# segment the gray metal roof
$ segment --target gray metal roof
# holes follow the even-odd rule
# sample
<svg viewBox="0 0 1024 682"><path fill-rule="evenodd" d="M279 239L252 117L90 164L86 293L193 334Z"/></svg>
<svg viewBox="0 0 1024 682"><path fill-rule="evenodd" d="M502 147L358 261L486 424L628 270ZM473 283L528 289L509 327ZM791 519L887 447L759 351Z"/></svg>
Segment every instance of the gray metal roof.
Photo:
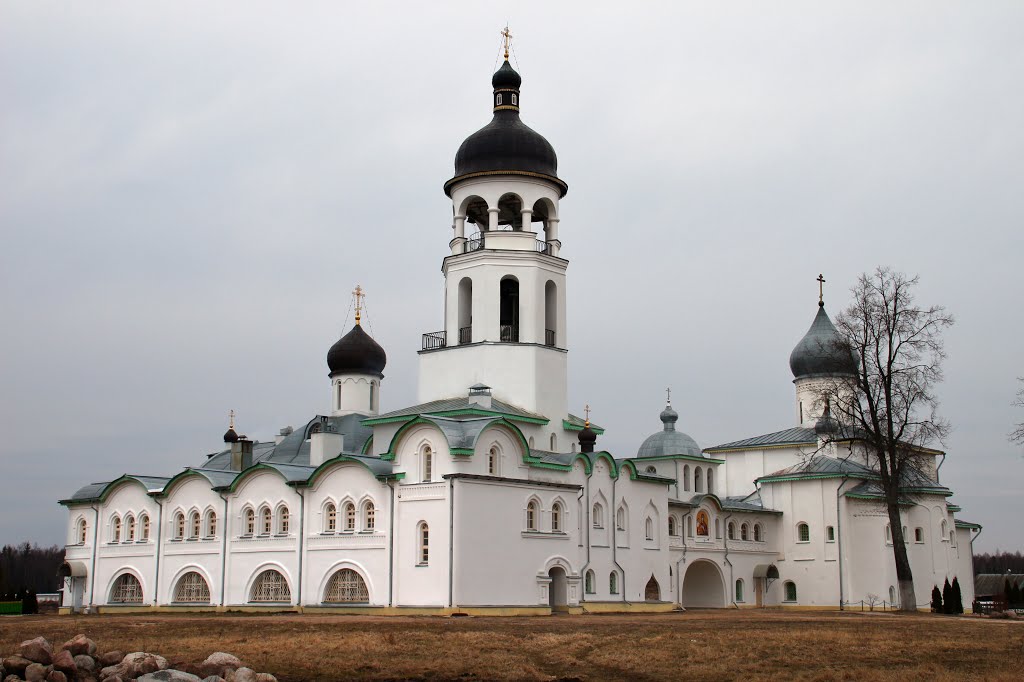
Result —
<svg viewBox="0 0 1024 682"><path fill-rule="evenodd" d="M668 500L671 505L695 508L706 498L710 497L719 501L721 508L726 511L759 513L782 514L782 512L774 509L764 507L759 498L743 497L719 497L713 494L699 493L686 500L681 500L672 498Z"/></svg>
<svg viewBox="0 0 1024 682"><path fill-rule="evenodd" d="M98 498L104 489L110 482L100 482L86 485L76 491L67 501L81 501L92 500Z"/></svg>
<svg viewBox="0 0 1024 682"><path fill-rule="evenodd" d="M677 455L703 456L701 449L695 440L687 434L676 430L675 425L679 415L669 405L661 412L660 417L663 424L663 429L651 435L643 441L638 450L637 457L649 457Z"/></svg>
<svg viewBox="0 0 1024 682"><path fill-rule="evenodd" d="M572 452L562 453L535 449L531 449L530 454L534 457L539 458L542 463L552 463L566 466L571 464L576 456L581 453ZM581 454L589 460L593 462L592 458L588 457L589 453L583 453Z"/></svg>
<svg viewBox="0 0 1024 682"><path fill-rule="evenodd" d="M585 419L570 413L569 413L564 421L571 430L581 430L585 427L586 421ZM600 435L604 433L604 429L593 422L590 425L591 430Z"/></svg>
<svg viewBox="0 0 1024 682"><path fill-rule="evenodd" d="M770 446L797 445L817 445L818 439L813 428L795 427L776 432L744 439L706 448L704 452L710 452L718 450L739 449L753 449Z"/></svg>
<svg viewBox="0 0 1024 682"><path fill-rule="evenodd" d="M436 425L443 433L451 450L471 450L475 447L476 441L482 431L497 418L495 417L452 418L429 415L422 417Z"/></svg>
<svg viewBox="0 0 1024 682"><path fill-rule="evenodd" d="M766 475L757 480L776 478L831 475L870 478L877 478L877 473L865 466L849 460L842 460L819 454L811 457L807 460Z"/></svg>
<svg viewBox="0 0 1024 682"><path fill-rule="evenodd" d="M64 503L84 502L99 499L105 495L111 486L125 480L133 480L144 486L148 493L156 493L161 491L170 479L170 477L144 476L126 474L107 482L94 483L84 486L75 492L71 497L60 501Z"/></svg>
<svg viewBox="0 0 1024 682"><path fill-rule="evenodd" d="M363 417L363 419L372 423L381 420L402 417L411 417L432 414L439 414L469 410L483 411L493 413L498 416L519 417L527 419L548 421L547 417L492 398L490 409L475 403L471 403L468 396L461 397L437 400L404 408L373 417Z"/></svg>
<svg viewBox="0 0 1024 682"><path fill-rule="evenodd" d="M1020 588L1024 589L1024 574L1006 574L998 573L996 574L976 574L974 579L975 593L978 597L985 596L991 597L1004 594L1007 581L1012 585L1016 584Z"/></svg>

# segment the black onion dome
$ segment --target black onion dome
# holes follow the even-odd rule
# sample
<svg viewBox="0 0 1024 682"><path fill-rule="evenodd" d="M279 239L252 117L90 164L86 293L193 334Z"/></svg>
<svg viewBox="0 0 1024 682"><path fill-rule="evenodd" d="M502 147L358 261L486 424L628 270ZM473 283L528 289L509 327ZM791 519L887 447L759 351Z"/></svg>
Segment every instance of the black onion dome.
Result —
<svg viewBox="0 0 1024 682"><path fill-rule="evenodd" d="M492 86L495 90L500 89L512 89L519 90L521 83L521 76L511 66L507 59L492 77Z"/></svg>
<svg viewBox="0 0 1024 682"><path fill-rule="evenodd" d="M233 428L229 428L225 433L222 440L226 443L235 443L239 441L239 437Z"/></svg>
<svg viewBox="0 0 1024 682"><path fill-rule="evenodd" d="M362 329L361 325L357 324L331 347L327 355L327 361L331 375L339 373L348 373L381 375L386 363L386 354L383 348Z"/></svg>
<svg viewBox="0 0 1024 682"><path fill-rule="evenodd" d="M832 323L825 311L823 304L819 303L819 310L808 331L792 351L789 362L793 375L797 379L819 376L854 376L858 373L859 362Z"/></svg>
<svg viewBox="0 0 1024 682"><path fill-rule="evenodd" d="M566 183L557 177L557 156L553 147L544 137L523 123L519 114L521 77L506 60L492 78L493 117L491 122L465 139L455 155L455 175L445 183L444 190L449 195L453 184L467 177L486 175L516 174L542 177L560 185L560 195L564 196L568 188Z"/></svg>
<svg viewBox="0 0 1024 682"><path fill-rule="evenodd" d="M597 440L597 435L595 431L594 432L587 421L585 426L578 434L578 440L580 444L581 452L589 453L594 451L594 446Z"/></svg>

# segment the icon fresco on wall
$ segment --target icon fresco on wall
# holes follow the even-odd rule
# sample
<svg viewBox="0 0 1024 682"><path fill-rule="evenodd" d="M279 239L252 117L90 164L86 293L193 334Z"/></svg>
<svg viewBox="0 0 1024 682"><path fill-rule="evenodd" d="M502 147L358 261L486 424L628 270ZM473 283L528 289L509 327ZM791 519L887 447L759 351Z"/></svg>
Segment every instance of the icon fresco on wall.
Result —
<svg viewBox="0 0 1024 682"><path fill-rule="evenodd" d="M707 537L709 533L709 518L707 512L702 510L697 513L697 535Z"/></svg>

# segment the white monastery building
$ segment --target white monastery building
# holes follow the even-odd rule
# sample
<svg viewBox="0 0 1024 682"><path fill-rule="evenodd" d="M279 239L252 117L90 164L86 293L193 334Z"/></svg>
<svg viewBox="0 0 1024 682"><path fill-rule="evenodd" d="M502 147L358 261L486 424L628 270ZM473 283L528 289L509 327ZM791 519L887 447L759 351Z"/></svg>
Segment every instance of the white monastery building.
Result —
<svg viewBox="0 0 1024 682"><path fill-rule="evenodd" d="M463 142L444 190L453 203L453 238L442 264L445 286L443 330L422 336L417 406L380 412L386 353L361 327L358 288L355 324L327 353L330 382L325 412L267 442L251 441L229 427L221 450L195 459L197 465L166 477L131 475L85 486L61 502L69 511L63 612L145 609L512 613L670 610L679 607L775 607L830 608L871 598L896 602L898 591L887 516L877 479L863 454L831 437L836 426L816 408L815 383L855 374L855 360L830 351L835 330L820 301L813 323L790 357L796 390L793 422L780 431L703 449L677 427L678 416L669 403L660 415L661 427L632 452L612 454L594 447L603 429L570 413L567 398L566 270L559 225L559 206L567 191L551 144L520 120L520 76L506 59L492 78L493 119ZM959 520L938 475L944 452L926 451L921 472L907 482L903 514L917 595L926 600L932 587L958 575L965 605L973 602L972 535L980 527Z"/></svg>

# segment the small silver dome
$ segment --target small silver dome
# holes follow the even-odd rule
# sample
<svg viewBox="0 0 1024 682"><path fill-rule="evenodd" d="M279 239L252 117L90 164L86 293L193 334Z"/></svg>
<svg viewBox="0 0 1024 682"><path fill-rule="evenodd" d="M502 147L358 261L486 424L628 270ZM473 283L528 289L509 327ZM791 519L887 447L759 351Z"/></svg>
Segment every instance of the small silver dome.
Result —
<svg viewBox="0 0 1024 682"><path fill-rule="evenodd" d="M641 444L636 457L646 457L672 455L679 455L702 456L701 448L692 437L675 429L675 424L678 419L678 415L668 403L660 416L664 429L650 436Z"/></svg>

